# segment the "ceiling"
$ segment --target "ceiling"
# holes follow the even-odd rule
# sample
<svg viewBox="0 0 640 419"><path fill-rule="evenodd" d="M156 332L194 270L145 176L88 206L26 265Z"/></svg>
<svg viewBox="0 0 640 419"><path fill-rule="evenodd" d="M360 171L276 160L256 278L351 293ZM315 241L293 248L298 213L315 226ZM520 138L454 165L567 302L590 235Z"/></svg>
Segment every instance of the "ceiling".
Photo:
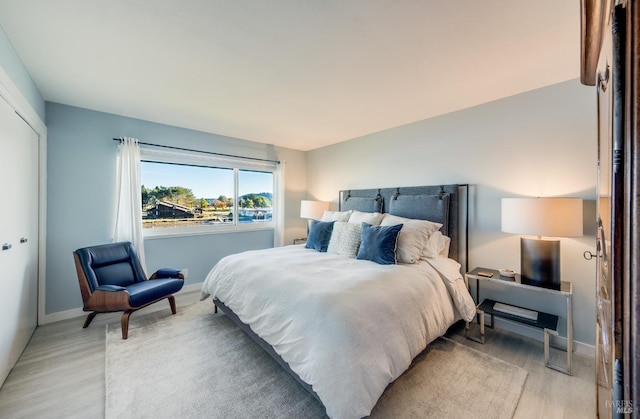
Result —
<svg viewBox="0 0 640 419"><path fill-rule="evenodd" d="M0 0L0 23L42 94L44 100L301 150L309 150L579 77L580 19L579 0L527 0L177 0Z"/></svg>

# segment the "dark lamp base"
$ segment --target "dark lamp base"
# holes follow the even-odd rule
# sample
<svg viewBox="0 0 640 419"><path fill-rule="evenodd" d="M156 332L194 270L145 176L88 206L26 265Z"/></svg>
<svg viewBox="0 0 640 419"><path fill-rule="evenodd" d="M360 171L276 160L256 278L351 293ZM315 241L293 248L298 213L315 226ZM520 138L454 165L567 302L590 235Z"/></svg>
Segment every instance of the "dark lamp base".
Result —
<svg viewBox="0 0 640 419"><path fill-rule="evenodd" d="M560 289L560 240L546 240L521 237L521 282L525 284L558 290Z"/></svg>

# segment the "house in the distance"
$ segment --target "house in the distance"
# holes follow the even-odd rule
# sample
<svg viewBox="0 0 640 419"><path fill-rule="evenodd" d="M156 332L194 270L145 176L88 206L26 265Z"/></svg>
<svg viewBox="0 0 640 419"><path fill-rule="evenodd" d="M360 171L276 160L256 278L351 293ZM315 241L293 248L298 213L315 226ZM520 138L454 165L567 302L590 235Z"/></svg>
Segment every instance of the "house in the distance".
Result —
<svg viewBox="0 0 640 419"><path fill-rule="evenodd" d="M195 215L191 208L181 205L166 201L157 201L154 207L147 210L147 214L145 218L150 219L168 218L175 219L190 218L194 218Z"/></svg>

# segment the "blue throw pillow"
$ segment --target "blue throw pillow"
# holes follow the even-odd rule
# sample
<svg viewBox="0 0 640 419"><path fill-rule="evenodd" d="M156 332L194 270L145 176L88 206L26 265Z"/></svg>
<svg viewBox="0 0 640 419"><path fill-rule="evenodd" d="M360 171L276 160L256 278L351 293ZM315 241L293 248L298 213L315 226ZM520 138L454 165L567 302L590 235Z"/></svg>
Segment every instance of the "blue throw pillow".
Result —
<svg viewBox="0 0 640 419"><path fill-rule="evenodd" d="M332 233L334 221L324 222L320 221L312 220L307 240L305 247L316 250L322 252L326 252Z"/></svg>
<svg viewBox="0 0 640 419"><path fill-rule="evenodd" d="M384 265L397 263L396 256L397 239L403 224L391 226L373 226L366 223L362 223L361 244L357 255L357 259L369 260Z"/></svg>

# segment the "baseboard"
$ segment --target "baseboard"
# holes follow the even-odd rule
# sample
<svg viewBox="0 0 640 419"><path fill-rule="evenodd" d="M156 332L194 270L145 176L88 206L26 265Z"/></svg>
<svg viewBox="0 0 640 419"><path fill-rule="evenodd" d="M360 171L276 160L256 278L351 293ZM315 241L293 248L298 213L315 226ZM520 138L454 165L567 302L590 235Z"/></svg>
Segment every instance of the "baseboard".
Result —
<svg viewBox="0 0 640 419"><path fill-rule="evenodd" d="M501 329L534 339L539 341L543 341L543 331L537 328L524 326L521 324L504 319L495 317L495 326L497 329ZM573 352L588 357L595 358L595 346L583 342L577 341L574 338ZM560 336L551 336L551 345L562 348L566 348L567 341L566 337ZM484 322L488 324L488 315Z"/></svg>
<svg viewBox="0 0 640 419"><path fill-rule="evenodd" d="M43 320L39 322L39 326L43 325L79 317L83 316L88 315L88 312L84 312L82 308L76 308L68 310L46 314Z"/></svg>
<svg viewBox="0 0 640 419"><path fill-rule="evenodd" d="M44 318L39 322L39 326L52 323L66 320L80 317L88 315L88 312L82 311L84 310L81 307L68 310L46 314ZM182 294L182 293L198 291L202 288L202 283L196 283L184 286L177 294Z"/></svg>
<svg viewBox="0 0 640 419"><path fill-rule="evenodd" d="M182 293L196 291L200 291L202 287L202 282L198 283L183 286L179 293Z"/></svg>

